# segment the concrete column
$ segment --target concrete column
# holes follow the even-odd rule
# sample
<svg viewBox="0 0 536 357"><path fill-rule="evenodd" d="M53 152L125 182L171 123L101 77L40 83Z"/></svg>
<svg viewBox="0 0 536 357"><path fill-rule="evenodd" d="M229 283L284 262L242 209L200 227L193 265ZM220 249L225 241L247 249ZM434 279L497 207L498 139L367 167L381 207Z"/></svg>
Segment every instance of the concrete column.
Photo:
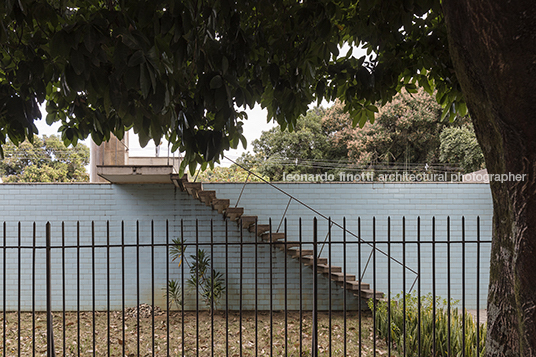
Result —
<svg viewBox="0 0 536 357"><path fill-rule="evenodd" d="M107 182L107 181L99 177L96 172L96 167L102 165L112 166L123 165L128 165L129 156L128 151L128 131L122 140L119 140L116 136L112 135L109 141L105 142L100 145L96 145L91 139L90 146L90 182Z"/></svg>

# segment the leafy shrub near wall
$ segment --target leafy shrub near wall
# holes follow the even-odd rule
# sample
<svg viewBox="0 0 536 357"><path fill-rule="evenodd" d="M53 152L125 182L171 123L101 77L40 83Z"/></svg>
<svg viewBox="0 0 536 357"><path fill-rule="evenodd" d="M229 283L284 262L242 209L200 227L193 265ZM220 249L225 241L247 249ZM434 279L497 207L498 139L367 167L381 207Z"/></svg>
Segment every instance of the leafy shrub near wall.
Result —
<svg viewBox="0 0 536 357"><path fill-rule="evenodd" d="M462 312L457 308L452 308L456 303L451 301L450 315L447 301L436 297L435 304L435 320L434 316L434 300L431 294L420 297L420 335L419 331L419 298L414 294L407 294L405 301L406 308L404 314L404 302L403 295L397 295L388 305L388 301L376 302L376 326L379 336L387 341L391 341L392 350L401 355L411 356L461 356L465 346L465 357L478 357L483 356L486 336L486 325L475 322L474 317L466 311ZM370 299L369 306L373 310L374 301ZM479 355L477 355L477 339L479 346ZM449 337L449 318L450 320L450 340ZM404 321L405 323L405 335L404 332Z"/></svg>
<svg viewBox="0 0 536 357"><path fill-rule="evenodd" d="M177 238L173 240L173 244L170 249L170 255L173 261L179 259L179 267L184 263L188 265L190 272L190 276L186 281L188 285L188 292L194 293L198 293L204 302L209 308L210 312L214 311L225 291L225 281L222 273L213 269L210 258L203 249L198 249L195 255L190 255L191 264L186 258L185 253L187 246L183 240ZM167 297L169 301L175 304L178 309L182 309L183 297L182 293L183 288L177 280L171 279L168 282Z"/></svg>

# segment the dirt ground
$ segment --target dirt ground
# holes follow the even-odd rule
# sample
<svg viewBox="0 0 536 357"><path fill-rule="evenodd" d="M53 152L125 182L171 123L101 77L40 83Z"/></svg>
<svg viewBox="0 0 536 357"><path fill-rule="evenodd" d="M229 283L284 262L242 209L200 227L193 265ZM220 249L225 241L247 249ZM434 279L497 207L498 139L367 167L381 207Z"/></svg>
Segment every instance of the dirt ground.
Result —
<svg viewBox="0 0 536 357"><path fill-rule="evenodd" d="M259 312L256 317L255 312L216 312L212 315L207 312L173 312L167 313L156 308L152 315L150 306L140 306L139 319L136 308L126 310L124 320L122 312L69 312L65 314L65 326L62 312L55 312L53 318L55 353L59 356L167 356L168 347L171 356L196 356L199 349L199 356L261 356L310 356L312 337L312 313L304 312L300 323L300 312ZM358 312L346 312L346 335L343 313L332 313L330 325L328 313L321 312L318 317L318 347L320 356L328 356L331 348L331 356L344 356L344 341L346 341L346 356L371 356L375 346L378 356L385 355L385 342L377 340L374 347L371 314L363 312L360 320ZM11 312L6 314L6 320L0 312L0 330L5 326L5 335L2 340L6 356L33 356L46 356L46 314L42 313L21 313ZM362 336L360 345L359 334L360 330ZM4 355L1 349L0 356Z"/></svg>

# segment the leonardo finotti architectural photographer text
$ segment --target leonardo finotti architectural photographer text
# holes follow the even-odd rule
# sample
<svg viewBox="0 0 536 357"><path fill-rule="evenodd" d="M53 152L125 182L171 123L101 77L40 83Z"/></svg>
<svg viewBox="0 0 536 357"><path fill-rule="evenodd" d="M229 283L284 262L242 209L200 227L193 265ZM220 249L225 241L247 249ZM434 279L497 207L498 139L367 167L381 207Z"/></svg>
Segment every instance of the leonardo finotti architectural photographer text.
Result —
<svg viewBox="0 0 536 357"><path fill-rule="evenodd" d="M477 182L497 182L524 181L527 174L512 174L514 173L502 174L472 173L468 174L454 173L411 173L407 172L395 173L377 173L368 171L359 173L350 173L342 172L336 175L327 173L319 174L291 174L283 173L283 181L288 182L462 182L466 181Z"/></svg>

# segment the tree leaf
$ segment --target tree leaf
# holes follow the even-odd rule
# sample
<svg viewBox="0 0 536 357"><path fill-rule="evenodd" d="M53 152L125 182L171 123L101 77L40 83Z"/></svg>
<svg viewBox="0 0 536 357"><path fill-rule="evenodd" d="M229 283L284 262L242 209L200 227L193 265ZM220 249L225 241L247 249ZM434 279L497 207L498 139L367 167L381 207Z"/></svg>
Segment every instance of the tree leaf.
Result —
<svg viewBox="0 0 536 357"><path fill-rule="evenodd" d="M69 92L80 92L84 90L85 86L85 81L80 77L82 76L77 75L73 67L71 66L66 66L65 71L65 79L66 83L69 87L67 88Z"/></svg>
<svg viewBox="0 0 536 357"><path fill-rule="evenodd" d="M462 117L467 115L468 113L468 111L467 106L465 102L459 102L457 103L456 104L456 110L458 114L458 115Z"/></svg>
<svg viewBox="0 0 536 357"><path fill-rule="evenodd" d="M269 73L271 82L275 85L276 84L279 82L280 71L279 66L273 63L269 65Z"/></svg>
<svg viewBox="0 0 536 357"><path fill-rule="evenodd" d="M189 171L191 176L193 176L195 173L197 167L197 163L192 161L193 162L190 162L188 166L189 166Z"/></svg>
<svg viewBox="0 0 536 357"><path fill-rule="evenodd" d="M89 53L92 53L95 47L97 40L97 35L94 30L92 26L88 24L86 27L86 32L84 36L84 44Z"/></svg>
<svg viewBox="0 0 536 357"><path fill-rule="evenodd" d="M226 56L223 56L222 59L222 74L226 75L229 68L229 62Z"/></svg>
<svg viewBox="0 0 536 357"><path fill-rule="evenodd" d="M48 113L46 117L46 123L49 125L51 125L58 120L57 119L55 112L50 112L52 113Z"/></svg>
<svg viewBox="0 0 536 357"><path fill-rule="evenodd" d="M140 87L142 94L145 99L148 95L150 90L150 81L149 74L146 68L146 64L141 64L140 67Z"/></svg>
<svg viewBox="0 0 536 357"><path fill-rule="evenodd" d="M408 83L404 86L406 90L410 93L416 93L418 92L417 89L416 85L413 83Z"/></svg>
<svg viewBox="0 0 536 357"><path fill-rule="evenodd" d="M145 131L141 131L136 134L138 134L140 146L143 148L147 146L147 145L151 139L151 138Z"/></svg>
<svg viewBox="0 0 536 357"><path fill-rule="evenodd" d="M315 93L317 97L318 102L320 103L324 96L326 85L325 81L324 80L320 80L322 81L319 81L316 87Z"/></svg>
<svg viewBox="0 0 536 357"><path fill-rule="evenodd" d="M223 81L221 76L220 75L216 75L211 79L210 84L210 89L216 89L220 88L223 84Z"/></svg>
<svg viewBox="0 0 536 357"><path fill-rule="evenodd" d="M84 73L86 68L85 63L85 59L80 50L72 50L71 53L70 59L70 63L73 68L75 73L79 76L83 73Z"/></svg>
<svg viewBox="0 0 536 357"><path fill-rule="evenodd" d="M134 67L142 64L146 62L145 56L143 51L141 50L135 51L129 59L127 65L130 67Z"/></svg>
<svg viewBox="0 0 536 357"><path fill-rule="evenodd" d="M452 106L448 105L444 107L440 120L443 121L447 116L448 115L452 114L450 113L451 107Z"/></svg>
<svg viewBox="0 0 536 357"><path fill-rule="evenodd" d="M121 29L120 32L122 32L121 37L123 44L125 44L128 48L133 49L138 49L141 47L138 41L125 29Z"/></svg>
<svg viewBox="0 0 536 357"><path fill-rule="evenodd" d="M70 52L71 47L67 37L65 31L59 31L54 34L50 43L50 51L51 55L55 58L59 58L63 59L68 57Z"/></svg>

